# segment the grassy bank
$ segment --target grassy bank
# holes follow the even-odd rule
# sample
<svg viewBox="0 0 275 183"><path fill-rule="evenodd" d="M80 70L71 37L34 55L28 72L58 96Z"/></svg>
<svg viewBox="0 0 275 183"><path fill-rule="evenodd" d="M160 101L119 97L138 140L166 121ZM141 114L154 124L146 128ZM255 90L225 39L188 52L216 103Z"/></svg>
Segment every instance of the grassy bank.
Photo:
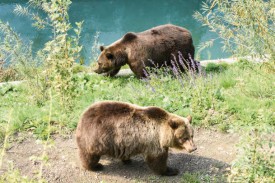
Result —
<svg viewBox="0 0 275 183"><path fill-rule="evenodd" d="M1 130L7 123L7 115L11 110L13 113L9 128L12 134L19 132L26 131L30 131L40 138L45 137L47 127L50 103L53 107L51 120L53 124L51 129L52 133L66 133L74 130L78 121L80 115L84 109L94 102L104 100L115 100L133 103L143 106L158 106L182 116L190 114L194 117L194 124L198 126L207 127L214 127L226 132L231 130L236 131L250 127L265 128L270 127L274 127L274 91L272 87L274 83L274 75L265 70L259 65L244 61L228 66L219 66L211 64L206 67L207 75L184 75L177 77L170 75L153 75L149 80L139 80L132 76L119 76L114 78L110 78L98 75L89 75L85 73L80 73L75 76L77 97L73 98L71 102L72 107L68 108L60 106L60 96L53 94L52 101L40 101L36 99L32 88L26 83L16 86L7 85L0 88ZM4 131L2 129L0 137L2 141L4 136Z"/></svg>

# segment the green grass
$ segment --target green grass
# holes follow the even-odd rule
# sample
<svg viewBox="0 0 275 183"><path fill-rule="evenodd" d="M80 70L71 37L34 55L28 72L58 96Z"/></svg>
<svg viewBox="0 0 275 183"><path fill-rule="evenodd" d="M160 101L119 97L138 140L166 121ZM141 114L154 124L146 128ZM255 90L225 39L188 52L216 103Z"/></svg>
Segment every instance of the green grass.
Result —
<svg viewBox="0 0 275 183"><path fill-rule="evenodd" d="M182 176L182 178L181 182L184 183L200 183L200 180L198 175L193 174L186 172L188 173L184 173Z"/></svg>
<svg viewBox="0 0 275 183"><path fill-rule="evenodd" d="M194 173L185 172L182 176L180 182L183 183L214 183L226 182L225 177L223 176L218 175L212 176L198 172Z"/></svg>
<svg viewBox="0 0 275 183"><path fill-rule="evenodd" d="M94 102L104 100L115 100L129 102L144 106L158 106L182 116L192 115L194 120L194 124L198 126L219 128L222 131L243 129L249 126L274 127L274 91L272 88L275 77L274 74L262 72L260 65L251 64L245 67L240 63L229 66L218 72L208 70L207 76L200 76L193 79L191 75L186 78L176 78L170 75L166 76L162 75L152 76L151 80L139 80L133 76L123 76L111 78L98 75L78 74L76 83L77 85L78 96L70 101L74 107L71 109L62 109L59 103L59 96L53 96L52 133L67 133L75 129L79 118L83 110ZM45 138L49 107L49 101L37 101L26 82L18 86L5 86L0 88L0 126L4 126L7 121L6 114L13 108L14 115L10 130L14 133L19 132L31 131L39 138ZM4 138L1 130L0 132L0 138Z"/></svg>
<svg viewBox="0 0 275 183"><path fill-rule="evenodd" d="M21 175L20 171L18 170L10 169L12 170L9 170L0 176L0 183L10 182L10 183L14 182L13 183L21 182L19 183L35 183L46 182L46 181L42 179L40 180L39 181L30 179L26 176Z"/></svg>

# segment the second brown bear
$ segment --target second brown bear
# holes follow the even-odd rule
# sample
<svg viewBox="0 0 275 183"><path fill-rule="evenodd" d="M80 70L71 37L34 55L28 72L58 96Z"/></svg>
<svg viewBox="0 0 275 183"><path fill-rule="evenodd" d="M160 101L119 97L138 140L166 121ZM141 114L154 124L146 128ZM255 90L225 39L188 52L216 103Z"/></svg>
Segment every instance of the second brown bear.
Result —
<svg viewBox="0 0 275 183"><path fill-rule="evenodd" d="M154 67L158 68L167 66L173 68L177 68L184 72L190 69L198 71L199 63L194 61L194 55L195 51L191 34L187 29L170 24L166 24L138 33L129 32L123 36L123 37L107 47L100 46L101 53L97 62L97 67L94 71L97 73L107 73L108 76L115 76L123 65L128 64L133 73L139 78L147 77L146 67Z"/></svg>

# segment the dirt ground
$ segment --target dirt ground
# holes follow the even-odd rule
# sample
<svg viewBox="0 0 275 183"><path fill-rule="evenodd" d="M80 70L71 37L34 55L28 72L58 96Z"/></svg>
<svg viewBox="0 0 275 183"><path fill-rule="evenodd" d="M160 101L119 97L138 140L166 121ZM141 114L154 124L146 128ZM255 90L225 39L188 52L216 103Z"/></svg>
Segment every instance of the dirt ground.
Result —
<svg viewBox="0 0 275 183"><path fill-rule="evenodd" d="M128 182L182 182L182 176L185 172L198 173L202 176L219 177L227 172L229 168L229 164L236 158L236 148L235 146L238 141L238 134L225 134L213 131L202 129L196 129L194 139L198 149L191 154L173 150L170 151L168 161L169 166L180 169L180 173L178 176L168 177L154 175L144 162L142 158L138 156L133 158L133 162L131 164L127 165L122 164L119 160L104 157L99 161L105 166L102 172L92 172L83 170L80 166L77 154L77 148L74 135L66 138L58 136L54 137L54 145L46 150L49 159L47 163L43 168L43 177L50 182L79 183L92 182L90 183L105 182L115 182L119 183ZM22 141L14 143L7 151L4 160L3 167L0 171L0 175L8 170L8 165L12 163L15 168L20 170L21 174L30 177L35 176L40 167L40 161L36 160L35 157L41 157L43 150L43 146L37 142L34 138L29 137Z"/></svg>

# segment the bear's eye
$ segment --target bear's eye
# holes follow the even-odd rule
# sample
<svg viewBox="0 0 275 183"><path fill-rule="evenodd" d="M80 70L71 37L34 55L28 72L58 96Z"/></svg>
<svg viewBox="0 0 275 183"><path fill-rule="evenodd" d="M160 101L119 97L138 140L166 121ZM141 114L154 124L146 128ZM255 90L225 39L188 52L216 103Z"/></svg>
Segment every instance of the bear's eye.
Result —
<svg viewBox="0 0 275 183"><path fill-rule="evenodd" d="M185 136L184 141L188 141L189 139L190 138L186 137Z"/></svg>
<svg viewBox="0 0 275 183"><path fill-rule="evenodd" d="M113 60L113 55L111 53L107 53L106 55L107 59L111 60L112 58Z"/></svg>

